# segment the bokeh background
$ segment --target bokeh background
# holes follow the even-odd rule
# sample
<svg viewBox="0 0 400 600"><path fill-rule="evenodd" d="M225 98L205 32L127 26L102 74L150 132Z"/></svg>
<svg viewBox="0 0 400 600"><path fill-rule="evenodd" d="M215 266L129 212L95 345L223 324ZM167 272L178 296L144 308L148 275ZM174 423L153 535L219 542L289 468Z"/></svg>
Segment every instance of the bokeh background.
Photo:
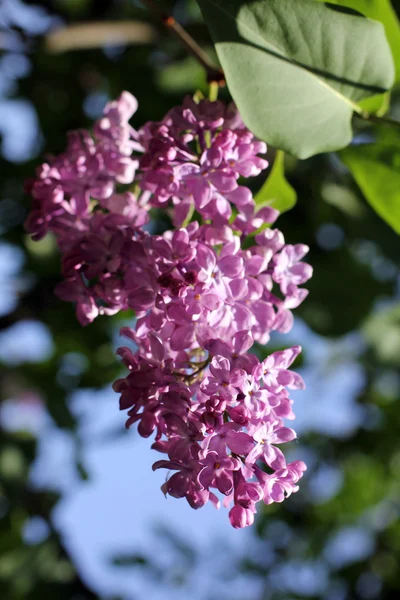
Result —
<svg viewBox="0 0 400 600"><path fill-rule="evenodd" d="M119 343L118 329L133 316L101 317L85 329L76 322L73 307L57 299L52 292L60 278L59 255L51 236L36 244L25 235L22 224L30 205L22 186L46 153L62 151L67 130L91 125L107 101L126 89L137 95L140 107L132 124L158 119L189 92L208 89L202 69L138 0L61 0L43 1L0 0L0 537L0 599L106 599L193 600L398 599L400 590L400 369L399 238L370 208L335 153L302 161L288 158L286 175L299 196L297 206L278 220L288 242L304 242L310 246L309 260L314 268L309 297L298 310L294 329L286 336L275 336L264 354L284 345L301 343L305 352L297 366L307 382L307 390L294 394L299 441L291 445L290 458L304 459L309 467L299 492L283 504L261 508L256 525L247 530L233 531L224 510L218 512L208 505L195 513L183 500L165 499L159 489L164 475L150 472L155 455L133 429L127 433L110 383L122 372L113 352ZM194 0L170 0L164 4L212 56L212 45ZM376 130L360 124L353 143L372 141ZM396 90L393 98L394 114L400 115ZM80 30L69 28L80 22Z"/></svg>

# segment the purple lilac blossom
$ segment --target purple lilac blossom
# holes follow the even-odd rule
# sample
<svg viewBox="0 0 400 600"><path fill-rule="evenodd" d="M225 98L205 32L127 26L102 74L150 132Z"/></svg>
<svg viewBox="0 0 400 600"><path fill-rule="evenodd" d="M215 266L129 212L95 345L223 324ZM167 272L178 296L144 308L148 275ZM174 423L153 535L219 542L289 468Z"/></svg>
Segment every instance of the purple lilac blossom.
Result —
<svg viewBox="0 0 400 600"><path fill-rule="evenodd" d="M296 438L296 432L285 425L285 419L295 418L288 390L305 388L301 376L289 369L301 350L299 346L272 353L262 362L250 351L255 343L266 344L272 331L288 332L293 322L292 312L308 294L301 286L312 276L312 268L301 260L309 249L304 244L286 245L282 232L270 227L279 213L269 206L257 210L250 190L238 180L257 175L267 168L266 147L243 124L234 105L186 98L183 106L172 109L160 123L148 123L136 132L128 123L137 108L137 100L127 92L106 106L102 118L94 124L93 133L82 131L70 133L67 150L41 166L27 188L34 201L25 226L35 240L53 232L61 249L64 281L56 287L59 297L75 303L77 318L85 326L101 314L111 315L128 308L136 312L135 328L125 328L120 332L138 345L136 353L124 346L117 351L129 373L114 383L114 390L120 394L120 409L128 411L127 428L136 422L140 436L154 438L152 448L165 455L152 466L170 471L162 488L163 494L185 499L196 510L210 500L218 508L222 495L225 507L234 504L229 513L231 525L238 528L253 524L258 502L281 502L298 488L298 482L306 468L300 460L288 464L279 446ZM177 229L156 236L145 231L151 207L164 207ZM195 209L198 220L189 220Z"/></svg>

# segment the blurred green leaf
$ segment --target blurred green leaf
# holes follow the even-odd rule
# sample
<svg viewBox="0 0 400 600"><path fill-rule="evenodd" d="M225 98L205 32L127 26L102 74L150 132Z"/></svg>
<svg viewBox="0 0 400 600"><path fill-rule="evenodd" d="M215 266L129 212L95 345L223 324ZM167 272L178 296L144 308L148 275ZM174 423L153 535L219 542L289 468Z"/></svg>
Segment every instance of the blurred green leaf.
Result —
<svg viewBox="0 0 400 600"><path fill-rule="evenodd" d="M344 478L343 484L338 494L328 502L323 504L316 509L317 516L317 520L334 519L344 524L354 521L354 518L363 514L367 509L371 508L384 498L390 487L390 482L385 471L385 467L378 458L363 455L355 453L348 456L342 466L342 471Z"/></svg>
<svg viewBox="0 0 400 600"><path fill-rule="evenodd" d="M396 232L400 234L400 143L398 147L381 143L355 145L341 151L339 155L344 164L348 167L366 199L374 209Z"/></svg>
<svg viewBox="0 0 400 600"><path fill-rule="evenodd" d="M365 321L362 330L365 337L376 353L380 361L392 365L400 366L400 306L397 305L373 314Z"/></svg>
<svg viewBox="0 0 400 600"><path fill-rule="evenodd" d="M203 68L196 59L190 56L180 61L165 66L158 71L157 78L158 84L163 91L167 93L181 93L192 92L199 89L204 93L208 91L208 86L206 78L206 74Z"/></svg>
<svg viewBox="0 0 400 600"><path fill-rule="evenodd" d="M341 248L334 251L315 254L311 260L314 270L313 277L307 284L309 295L305 302L297 309L300 314L314 330L323 335L338 336L358 328L371 310L378 297L390 293L393 289L393 283L381 283L374 278L369 267L358 262L347 248Z"/></svg>
<svg viewBox="0 0 400 600"><path fill-rule="evenodd" d="M325 202L337 208L345 214L345 216L355 219L361 219L365 216L366 208L362 200L357 197L356 193L352 192L348 187L329 182L329 183L324 184L321 190L321 195Z"/></svg>
<svg viewBox="0 0 400 600"><path fill-rule="evenodd" d="M7 479L22 479L26 476L27 468L26 462L22 452L17 446L5 445L0 451L0 470L1 476Z"/></svg>

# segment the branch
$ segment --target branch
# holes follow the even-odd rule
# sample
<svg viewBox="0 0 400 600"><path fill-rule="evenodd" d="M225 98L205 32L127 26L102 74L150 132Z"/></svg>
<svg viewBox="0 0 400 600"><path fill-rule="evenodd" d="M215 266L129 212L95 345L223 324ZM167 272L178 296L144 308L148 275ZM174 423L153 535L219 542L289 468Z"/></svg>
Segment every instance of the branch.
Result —
<svg viewBox="0 0 400 600"><path fill-rule="evenodd" d="M376 115L371 114L367 112L363 111L364 112L358 113L356 111L355 115L359 118L368 122L392 126L396 127L400 127L400 121L397 121L389 117L380 117Z"/></svg>
<svg viewBox="0 0 400 600"><path fill-rule="evenodd" d="M207 74L207 78L208 82L216 82L221 87L226 86L223 70L216 66L207 54L184 28L176 21L174 17L168 15L162 11L158 3L154 0L142 0L143 3L148 6L149 10L157 15L163 23L180 41L185 47L191 55L195 57L205 70Z"/></svg>

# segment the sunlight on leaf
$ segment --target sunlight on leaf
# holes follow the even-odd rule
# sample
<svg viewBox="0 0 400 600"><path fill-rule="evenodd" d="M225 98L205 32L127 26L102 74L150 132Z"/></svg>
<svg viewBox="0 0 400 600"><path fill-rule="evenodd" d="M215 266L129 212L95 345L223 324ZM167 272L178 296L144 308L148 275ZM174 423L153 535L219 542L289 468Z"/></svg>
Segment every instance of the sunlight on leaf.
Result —
<svg viewBox="0 0 400 600"><path fill-rule="evenodd" d="M300 158L306 158L315 154L341 148L349 144L352 136L351 119L354 111L360 111L357 103L365 98L383 93L391 87L394 74L393 62L382 24L365 18L340 13L312 0L238 0L198 0L215 43L218 56L225 74L229 89L247 126L261 139Z"/></svg>
<svg viewBox="0 0 400 600"><path fill-rule="evenodd" d="M392 6L390 0L330 0L329 4L335 4L347 7L357 11L367 17L379 21L383 24L388 41L392 51L393 58L395 62L396 72L396 81L400 81L400 24L395 11ZM320 2L324 0L316 0Z"/></svg>

